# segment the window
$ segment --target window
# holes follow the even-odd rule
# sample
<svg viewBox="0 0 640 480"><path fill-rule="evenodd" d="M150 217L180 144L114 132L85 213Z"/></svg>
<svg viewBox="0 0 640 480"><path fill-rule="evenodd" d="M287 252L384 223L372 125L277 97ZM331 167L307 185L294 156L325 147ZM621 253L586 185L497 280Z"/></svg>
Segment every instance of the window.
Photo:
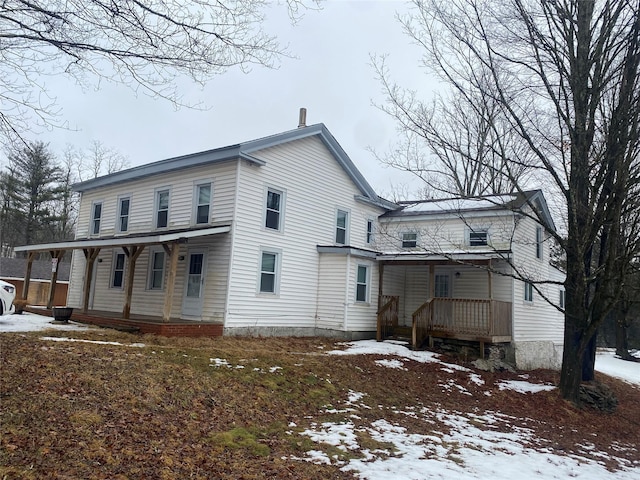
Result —
<svg viewBox="0 0 640 480"><path fill-rule="evenodd" d="M369 270L368 266L362 265L357 265L356 288L356 302L368 302L368 296Z"/></svg>
<svg viewBox="0 0 640 480"><path fill-rule="evenodd" d="M415 248L417 245L417 233L413 232L406 232L402 234L402 248Z"/></svg>
<svg viewBox="0 0 640 480"><path fill-rule="evenodd" d="M126 232L128 231L130 204L131 199L128 196L119 198L118 215L118 232Z"/></svg>
<svg viewBox="0 0 640 480"><path fill-rule="evenodd" d="M451 298L450 285L450 276L447 274L435 274L434 281L434 293L435 297L440 298Z"/></svg>
<svg viewBox="0 0 640 480"><path fill-rule="evenodd" d="M561 309L565 309L566 301L566 291L563 289L562 288L559 292L559 305Z"/></svg>
<svg viewBox="0 0 640 480"><path fill-rule="evenodd" d="M370 245L373 241L373 232L374 224L373 220L369 219L368 221L367 219L366 230L366 243Z"/></svg>
<svg viewBox="0 0 640 480"><path fill-rule="evenodd" d="M537 226L536 229L536 258L538 259L542 259L543 257L543 231L541 226Z"/></svg>
<svg viewBox="0 0 640 480"><path fill-rule="evenodd" d="M100 232L100 228L102 208L102 202L95 202L92 207L92 214L91 235L98 235Z"/></svg>
<svg viewBox="0 0 640 480"><path fill-rule="evenodd" d="M115 253L113 259L112 279L111 286L114 288L122 288L124 284L125 258L125 253Z"/></svg>
<svg viewBox="0 0 640 480"><path fill-rule="evenodd" d="M210 221L210 216L211 196L212 190L211 183L196 185L195 190L195 224L208 224Z"/></svg>
<svg viewBox="0 0 640 480"><path fill-rule="evenodd" d="M265 220L265 227L274 230L280 230L281 228L282 201L283 197L282 192L269 188L267 192Z"/></svg>
<svg viewBox="0 0 640 480"><path fill-rule="evenodd" d="M338 210L336 220L336 238L335 240L337 244L346 245L347 243L348 217L348 212L342 210Z"/></svg>
<svg viewBox="0 0 640 480"><path fill-rule="evenodd" d="M484 246L488 245L488 229L469 229L469 246Z"/></svg>
<svg viewBox="0 0 640 480"><path fill-rule="evenodd" d="M150 250L149 269L149 275L148 288L151 290L162 290L163 286L164 276L165 252L160 250Z"/></svg>
<svg viewBox="0 0 640 480"><path fill-rule="evenodd" d="M260 280L259 289L260 293L276 293L278 286L278 267L279 253L263 251L261 255Z"/></svg>
<svg viewBox="0 0 640 480"><path fill-rule="evenodd" d="M156 191L156 228L166 228L168 225L169 201L169 191L167 188L166 190Z"/></svg>
<svg viewBox="0 0 640 480"><path fill-rule="evenodd" d="M534 289L533 288L533 284L530 282L525 282L524 289L524 301L527 302L533 302L533 293Z"/></svg>

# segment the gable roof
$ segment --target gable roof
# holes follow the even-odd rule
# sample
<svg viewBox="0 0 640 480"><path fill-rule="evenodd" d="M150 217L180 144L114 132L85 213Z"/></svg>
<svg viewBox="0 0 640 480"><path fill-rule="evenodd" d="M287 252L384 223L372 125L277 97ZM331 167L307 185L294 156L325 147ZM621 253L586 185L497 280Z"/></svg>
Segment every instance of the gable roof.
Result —
<svg viewBox="0 0 640 480"><path fill-rule="evenodd" d="M460 197L455 198L409 201L398 202L400 208L383 214L381 218L391 218L406 217L410 218L443 215L460 216L467 213L508 211L513 212L522 212L525 207L529 206L536 211L543 224L552 230L556 229L542 190L538 190L524 191L505 194L490 195L464 198Z"/></svg>
<svg viewBox="0 0 640 480"><path fill-rule="evenodd" d="M361 199L372 203L386 209L397 208L394 204L383 199L378 196L331 133L324 124L320 123L233 145L167 159L135 167L108 175L77 183L72 186L75 191L80 192L124 182L136 180L150 176L196 166L210 164L216 164L240 158L259 166L265 166L266 162L252 155L257 151L313 136L319 138L361 193Z"/></svg>

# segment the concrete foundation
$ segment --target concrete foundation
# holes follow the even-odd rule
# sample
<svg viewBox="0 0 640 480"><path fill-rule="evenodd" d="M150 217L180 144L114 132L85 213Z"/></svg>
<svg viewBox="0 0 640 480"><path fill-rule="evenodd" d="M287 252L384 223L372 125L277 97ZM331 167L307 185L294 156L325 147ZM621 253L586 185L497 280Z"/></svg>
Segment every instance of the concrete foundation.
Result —
<svg viewBox="0 0 640 480"><path fill-rule="evenodd" d="M507 358L512 357L517 368L521 370L548 369L557 370L561 369L563 348L562 344L557 344L551 341L532 341L530 342L513 342L510 351L507 355Z"/></svg>
<svg viewBox="0 0 640 480"><path fill-rule="evenodd" d="M355 340L372 339L376 338L376 331L346 331L308 327L225 327L223 333L226 336L272 337L322 337L333 338L350 341Z"/></svg>

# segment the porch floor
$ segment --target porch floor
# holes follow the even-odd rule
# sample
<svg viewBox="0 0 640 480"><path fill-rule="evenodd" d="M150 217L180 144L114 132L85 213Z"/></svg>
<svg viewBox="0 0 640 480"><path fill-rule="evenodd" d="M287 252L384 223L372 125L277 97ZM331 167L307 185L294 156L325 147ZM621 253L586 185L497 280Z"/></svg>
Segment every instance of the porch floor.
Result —
<svg viewBox="0 0 640 480"><path fill-rule="evenodd" d="M70 320L80 323L138 332L144 334L154 334L169 337L217 337L223 335L223 324L218 322L197 321L173 318L165 323L161 317L135 314L131 314L129 319L123 319L121 312L114 312L93 310L83 313L78 309L74 309ZM53 316L52 310L40 307L27 306L25 310L36 314Z"/></svg>

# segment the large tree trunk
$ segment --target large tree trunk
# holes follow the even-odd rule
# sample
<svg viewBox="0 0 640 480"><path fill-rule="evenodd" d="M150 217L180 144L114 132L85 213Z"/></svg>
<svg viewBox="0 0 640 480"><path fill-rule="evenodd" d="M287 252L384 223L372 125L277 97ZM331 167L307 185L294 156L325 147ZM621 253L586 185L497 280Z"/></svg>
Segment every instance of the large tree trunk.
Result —
<svg viewBox="0 0 640 480"><path fill-rule="evenodd" d="M616 341L616 355L617 355L624 360L635 361L635 358L629 353L628 340L628 331L627 331L629 324L627 320L626 312L615 310L613 313L615 321Z"/></svg>
<svg viewBox="0 0 640 480"><path fill-rule="evenodd" d="M597 338L597 334L594 334L588 342L582 357L582 373L581 377L582 381L587 382L595 380L595 366L596 350L597 344L596 342Z"/></svg>

